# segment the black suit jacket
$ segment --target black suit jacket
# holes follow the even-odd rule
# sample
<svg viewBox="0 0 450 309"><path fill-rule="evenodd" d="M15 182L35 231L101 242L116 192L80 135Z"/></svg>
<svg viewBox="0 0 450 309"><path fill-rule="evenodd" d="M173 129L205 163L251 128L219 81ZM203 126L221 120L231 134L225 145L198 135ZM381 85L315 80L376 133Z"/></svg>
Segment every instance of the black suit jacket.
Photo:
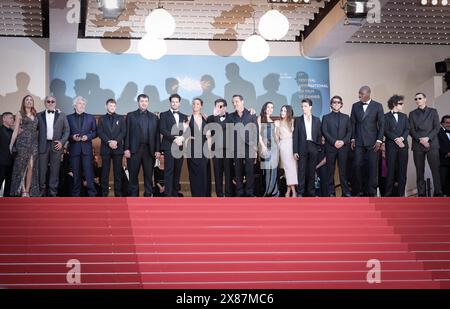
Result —
<svg viewBox="0 0 450 309"><path fill-rule="evenodd" d="M301 156L306 154L307 150L307 141L306 130L304 122L304 116L295 117L294 121L293 144L293 154L297 153ZM311 134L312 136L312 142L316 144L319 150L321 143L322 138L321 131L321 123L319 117L312 116L312 130Z"/></svg>
<svg viewBox="0 0 450 309"><path fill-rule="evenodd" d="M174 129L174 133L172 133L172 129L175 124L176 127L176 121L174 116L171 110L160 113L160 132L162 136L161 149L163 151L170 151L173 142L176 136L183 136L183 124L187 119L187 115L183 114L184 113L179 113L179 121L178 125L176 129Z"/></svg>
<svg viewBox="0 0 450 309"><path fill-rule="evenodd" d="M9 147L11 141L13 130L11 129L6 128L4 125L0 125L0 165L9 166L13 164L13 158L10 152Z"/></svg>
<svg viewBox="0 0 450 309"><path fill-rule="evenodd" d="M439 143L440 147L439 151L440 153L440 163L441 165L450 166L450 156L448 156L448 153L450 153L450 140L447 135L444 129L441 128L441 129L438 134Z"/></svg>
<svg viewBox="0 0 450 309"><path fill-rule="evenodd" d="M98 122L97 129L97 133L101 141L100 155L107 155L112 154L119 155L123 154L124 150L124 141L126 133L126 125L124 116L116 114L112 115L113 120L112 124L107 114L100 116ZM111 149L108 145L108 141L113 140L117 141L117 149Z"/></svg>
<svg viewBox="0 0 450 309"><path fill-rule="evenodd" d="M259 140L259 132L257 120L257 117L254 113L253 116L248 109L244 109L242 117L239 116L237 111L229 114L229 118L227 118L227 121L236 125L241 123L245 127L251 131L243 130L239 130L237 126L234 131L234 146L235 152L238 148L238 143L244 142L246 146L253 147L257 147ZM246 126L250 124L254 124L251 126Z"/></svg>
<svg viewBox="0 0 450 309"><path fill-rule="evenodd" d="M383 141L384 131L384 112L381 104L373 100L372 99L365 112L361 101L357 102L352 105L351 116L350 116L352 124L352 139L355 139L356 146L373 146L377 140Z"/></svg>
<svg viewBox="0 0 450 309"><path fill-rule="evenodd" d="M436 109L428 107L425 107L425 109L421 110L418 108L410 112L409 116L410 128L410 134L412 137L412 151L416 150L425 151L427 150L419 141L421 137L429 137L430 149L439 149L439 142L437 136L441 128L438 114Z"/></svg>
<svg viewBox="0 0 450 309"><path fill-rule="evenodd" d="M216 132L212 131L212 135L214 143L212 145L212 150L219 149L225 149L226 147L226 129L227 123L231 122L230 121L229 114L228 112L223 116L224 117L211 115L207 117L207 123L217 123L222 129L222 135L223 139L221 142L222 143L220 146L220 142L215 139Z"/></svg>
<svg viewBox="0 0 450 309"><path fill-rule="evenodd" d="M384 134L386 138L385 142L394 145L399 148L397 144L396 144L394 140L399 137L403 137L403 142L407 148L408 146L408 140L407 140L409 133L409 122L406 114L399 112L398 115L398 122L397 122L393 113L389 112L385 114L385 127Z"/></svg>
<svg viewBox="0 0 450 309"><path fill-rule="evenodd" d="M335 148L334 145L337 140L342 140L346 145L350 143L351 136L352 134L352 130L350 118L347 114L332 112L323 116L322 123L322 133L325 138L326 144L329 147Z"/></svg>
<svg viewBox="0 0 450 309"><path fill-rule="evenodd" d="M124 150L129 150L132 154L137 152L139 149L141 141L140 138L141 130L138 119L139 115L139 110L127 113L126 122L126 130ZM148 126L148 142L150 154L154 156L155 152L160 152L160 134L159 136L160 127L159 129L160 123L158 117L153 113L147 110Z"/></svg>

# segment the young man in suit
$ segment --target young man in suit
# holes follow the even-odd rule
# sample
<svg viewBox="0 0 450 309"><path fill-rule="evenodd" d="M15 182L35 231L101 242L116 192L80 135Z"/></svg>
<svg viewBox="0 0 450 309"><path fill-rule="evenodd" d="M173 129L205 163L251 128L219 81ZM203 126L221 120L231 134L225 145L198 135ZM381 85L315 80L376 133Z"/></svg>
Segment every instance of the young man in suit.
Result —
<svg viewBox="0 0 450 309"><path fill-rule="evenodd" d="M338 96L334 96L330 101L331 111L332 112L322 117L322 133L325 138L325 143L326 163L328 167L329 177L328 196L336 196L334 178L337 158L339 166L339 175L342 192L342 196L347 197L351 196L346 173L346 169L348 157L348 153L350 148L351 128L351 123L349 115L341 113L340 111L343 105L342 97Z"/></svg>
<svg viewBox="0 0 450 309"><path fill-rule="evenodd" d="M63 153L63 148L69 137L70 131L69 123L65 114L56 109L56 100L54 96L47 96L44 101L46 109L43 111L37 114L38 119L39 139L38 147L39 151L39 180L41 196L49 196L53 197L57 196L59 181L59 175L61 156Z"/></svg>
<svg viewBox="0 0 450 309"><path fill-rule="evenodd" d="M108 196L109 192L109 179L111 159L113 163L114 185L114 193L116 197L122 196L121 188L122 190L122 158L124 151L124 141L126 133L126 126L124 117L115 113L116 109L116 101L113 99L108 99L106 102L107 113L99 118L97 129L98 135L101 140L101 144L100 153L102 161L101 174L101 196Z"/></svg>
<svg viewBox="0 0 450 309"><path fill-rule="evenodd" d="M158 117L147 109L149 105L149 97L145 94L140 94L137 98L138 106L137 110L127 114L126 125L125 150L124 155L128 159L129 181L129 196L139 196L139 191L138 174L141 166L143 167L144 175L144 196L149 197L153 195L153 168L155 164L155 159L158 159L160 155L160 148L159 121Z"/></svg>
<svg viewBox="0 0 450 309"><path fill-rule="evenodd" d="M378 176L378 152L382 144L384 131L384 112L381 104L371 99L371 89L367 86L362 86L359 91L359 101L353 104L351 112L352 133L351 148L355 150L355 183L351 184L354 195L364 196L362 185L365 182L368 196L376 196L377 180ZM367 171L366 178L363 182L362 175L362 171L364 167L364 160L367 156Z"/></svg>
<svg viewBox="0 0 450 309"><path fill-rule="evenodd" d="M234 124L233 137L234 145L234 172L236 180L236 196L241 197L245 196L254 197L254 185L255 181L254 166L257 154L258 140L258 130L257 117L244 107L244 98L240 95L233 95L232 100L235 111L229 115L230 119L229 122ZM246 179L245 188L244 187L244 175Z"/></svg>
<svg viewBox="0 0 450 309"><path fill-rule="evenodd" d="M426 95L422 93L417 93L414 99L417 105L417 109L411 111L409 115L410 129L410 134L412 138L412 145L413 157L416 168L417 186L418 196L422 197L426 196L426 185L424 177L425 165L425 157L427 158L431 171L433 179L434 191L434 196L442 196L439 168L439 143L437 135L438 135L440 128L439 117L436 109L428 107L426 103Z"/></svg>
<svg viewBox="0 0 450 309"><path fill-rule="evenodd" d="M179 111L180 107L181 97L177 94L173 94L169 97L170 109L160 114L160 132L162 136L161 149L164 153L165 167L164 173L165 195L168 196L177 197L181 188L180 183L180 178L183 162L183 144L185 139L183 135L183 123L187 120L187 116Z"/></svg>
<svg viewBox="0 0 450 309"><path fill-rule="evenodd" d="M85 113L87 101L83 96L77 96L73 102L75 112L67 116L70 129L69 143L70 149L69 153L73 176L73 181L72 196L80 196L81 192L81 186L82 176L84 176L87 184L88 195L92 197L97 195L94 184L93 157L93 150L92 141L97 135L97 129L95 117L93 115ZM82 173L80 167L82 167L83 172Z"/></svg>
<svg viewBox="0 0 450 309"><path fill-rule="evenodd" d="M385 127L384 134L386 138L385 143L387 167L387 176L385 188L385 196L393 196L394 181L396 177L398 181L398 196L402 197L405 196L405 192L408 158L408 148L409 122L406 114L402 113L404 96L394 95L388 101L389 112L385 114Z"/></svg>
<svg viewBox="0 0 450 309"><path fill-rule="evenodd" d="M10 195L11 180L13 167L13 163L14 159L9 147L11 140L13 132L14 124L14 115L10 112L4 112L2 115L2 123L0 126L0 189L4 181L5 182L3 194L4 197L9 197Z"/></svg>
<svg viewBox="0 0 450 309"><path fill-rule="evenodd" d="M228 121L227 103L225 99L219 99L215 100L215 106L213 115L208 116L207 121L208 124L214 123L220 126L220 133L213 131L213 139L212 150L214 153L213 161L215 181L216 196L221 197L232 197L232 179L233 159L227 156L226 137L226 128ZM223 189L223 180L225 177L225 193Z"/></svg>
<svg viewBox="0 0 450 309"><path fill-rule="evenodd" d="M442 117L441 123L442 127L438 134L439 143L440 147L439 151L440 153L440 170L442 189L443 193L448 197L450 196L450 115L446 115Z"/></svg>
<svg viewBox="0 0 450 309"><path fill-rule="evenodd" d="M321 123L319 118L312 115L312 99L306 98L301 101L301 107L303 111L303 116L296 117L294 121L293 144L293 148L294 158L299 161L298 164L298 177L297 196L301 197L306 195L312 197L316 196L314 188L315 172L316 165L318 154L320 150L322 140L321 127Z"/></svg>

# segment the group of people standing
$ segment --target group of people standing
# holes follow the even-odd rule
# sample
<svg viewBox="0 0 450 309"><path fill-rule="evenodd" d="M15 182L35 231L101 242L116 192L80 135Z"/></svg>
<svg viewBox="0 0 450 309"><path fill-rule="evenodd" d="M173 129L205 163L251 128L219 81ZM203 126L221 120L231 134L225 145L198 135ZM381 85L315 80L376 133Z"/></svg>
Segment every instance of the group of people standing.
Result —
<svg viewBox="0 0 450 309"><path fill-rule="evenodd" d="M50 95L45 98L45 110L37 114L32 96L25 96L14 120L12 113L3 113L0 131L0 184L5 180L4 196L57 196L63 150L68 151L73 179L72 196L80 196L84 184L88 196L108 196L111 161L113 167L115 196L139 196L139 171L143 170L144 196L154 196L156 186L162 196L179 196L181 171L185 158L188 166L191 195L200 197L211 196L211 160L214 171L216 196L255 196L255 165L262 171L263 196L279 196L280 171L284 175L287 197L316 196L316 176L318 166L324 166L327 181L322 184L326 196L336 196L334 177L337 163L342 196L375 196L377 192L380 147L385 146L387 169L385 196L405 196L408 155L408 135L412 137L413 158L416 168L418 196L426 196L424 173L426 157L432 171L435 196L449 195L450 147L450 115L444 116L440 124L436 110L427 106L425 93L418 93L414 96L418 107L408 116L402 112L404 97L395 95L388 100L389 112L385 114L381 104L371 99L370 87L364 86L359 91L359 101L353 104L350 116L342 113L343 102L341 97L335 95L330 102L331 112L321 119L312 114L312 101L306 98L301 101L302 116L295 118L291 105L282 105L279 120L274 117L274 103L265 102L258 117L254 110L245 108L243 97L239 94L232 96L233 112L228 112L226 99L216 99L213 115L207 116L202 113L203 102L199 97L192 100L192 115L180 113L181 97L177 94L170 95L168 110L157 115L148 111L149 97L141 93L137 98L138 109L124 116L116 114L116 102L113 98L106 101L106 114L99 117L98 123L93 115L86 113L87 100L79 96L73 100L74 113L67 116L56 108L56 98ZM97 137L101 139L100 154L102 160L99 193L94 184L92 140ZM128 176L128 188L125 194L122 189L124 169ZM355 172L350 182L348 175L349 167ZM153 176L164 165L163 175Z"/></svg>

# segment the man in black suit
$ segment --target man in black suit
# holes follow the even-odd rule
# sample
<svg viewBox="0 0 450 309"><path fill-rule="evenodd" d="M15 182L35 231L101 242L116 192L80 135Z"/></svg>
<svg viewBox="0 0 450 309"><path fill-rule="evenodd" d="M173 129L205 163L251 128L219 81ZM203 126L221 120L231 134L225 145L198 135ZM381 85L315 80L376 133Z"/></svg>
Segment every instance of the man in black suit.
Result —
<svg viewBox="0 0 450 309"><path fill-rule="evenodd" d="M232 177L233 159L227 156L226 137L226 128L228 121L227 103L225 99L216 99L215 104L214 113L207 118L207 123L212 124L213 123L220 126L220 130L214 130L212 135L213 141L211 150L214 154L213 160L215 181L216 196L221 197L232 197ZM223 180L225 177L225 194L223 190Z"/></svg>
<svg viewBox="0 0 450 309"><path fill-rule="evenodd" d="M351 148L355 150L355 183L351 184L353 193L360 196L364 195L362 191L362 186L363 182L367 184L367 194L370 196L376 196L378 168L378 152L382 143L384 131L384 112L381 104L371 99L371 89L367 86L362 86L359 91L359 101L353 104L351 112L352 133ZM362 178L362 171L364 167L364 160L367 156L367 172L365 182Z"/></svg>
<svg viewBox="0 0 450 309"><path fill-rule="evenodd" d="M301 107L303 111L303 116L296 117L294 121L293 144L293 148L294 158L299 161L298 164L298 177L297 196L301 197L305 195L313 197L316 196L314 188L315 172L318 154L320 150L322 138L321 129L321 123L319 118L312 115L312 99L306 98L301 101Z"/></svg>
<svg viewBox="0 0 450 309"><path fill-rule="evenodd" d="M233 95L232 100L235 111L229 115L230 119L229 122L234 124L233 136L234 158L234 172L236 180L236 196L241 197L245 196L254 197L254 185L255 181L254 168L255 160L257 155L258 139L258 132L257 117L244 107L244 98L240 95ZM244 176L246 178L245 189L244 186Z"/></svg>
<svg viewBox="0 0 450 309"><path fill-rule="evenodd" d="M137 110L127 114L126 123L126 131L124 156L128 159L129 181L129 195L135 197L139 196L139 189L138 176L141 165L143 167L144 177L144 196L149 197L153 195L153 184L152 180L153 174L153 170L155 163L155 158L158 159L160 155L160 146L159 123L158 117L147 109L149 105L149 97L145 94L140 94L137 98L138 106Z"/></svg>
<svg viewBox="0 0 450 309"><path fill-rule="evenodd" d="M440 147L440 170L442 189L443 193L448 197L450 196L450 115L446 115L442 117L441 123L442 127L438 134L438 136Z"/></svg>
<svg viewBox="0 0 450 309"><path fill-rule="evenodd" d="M410 134L412 138L412 145L413 157L416 168L417 186L418 196L422 197L426 196L426 185L424 177L425 165L425 156L427 158L431 171L433 179L434 191L434 196L442 196L439 168L439 144L438 135L440 128L439 117L436 109L428 107L426 103L426 95L422 93L417 93L414 99L418 107L418 108L409 113L410 130Z"/></svg>
<svg viewBox="0 0 450 309"><path fill-rule="evenodd" d="M12 112L4 112L2 115L2 124L0 127L0 188L5 180L5 183L3 197L10 197L10 190L12 173L13 165L13 157L10 151L9 147L13 131L14 123L14 118Z"/></svg>
<svg viewBox="0 0 450 309"><path fill-rule="evenodd" d="M385 196L393 196L394 181L396 177L398 181L398 196L403 197L405 196L405 192L408 158L408 148L409 122L406 114L402 113L404 96L394 95L388 101L389 112L385 114L385 127L384 134L386 138L385 143L387 167L387 176L385 188Z"/></svg>
<svg viewBox="0 0 450 309"><path fill-rule="evenodd" d="M187 115L179 112L180 107L181 97L177 94L172 94L169 98L170 106L169 110L160 114L160 132L162 136L161 149L164 153L165 167L164 172L165 194L166 196L177 197L181 188L180 183L180 178L183 162L183 144L185 139L183 135L183 124L187 119Z"/></svg>
<svg viewBox="0 0 450 309"><path fill-rule="evenodd" d="M330 104L332 112L324 116L322 120L322 133L325 138L325 146L326 160L328 167L329 177L328 196L336 196L334 179L336 163L336 159L338 159L339 169L339 175L342 192L342 196L347 197L351 196L346 173L346 169L348 157L348 153L350 148L351 128L351 123L349 115L341 113L340 111L343 105L342 97L338 96L334 96L330 101Z"/></svg>
<svg viewBox="0 0 450 309"><path fill-rule="evenodd" d="M47 96L44 101L46 109L43 111L37 114L38 119L39 139L38 147L39 151L39 180L41 196L45 196L47 195L53 197L57 196L59 181L59 174L61 158L63 154L63 148L69 137L70 131L69 123L65 114L56 109L56 99L52 96Z"/></svg>
<svg viewBox="0 0 450 309"><path fill-rule="evenodd" d="M75 113L68 115L67 118L70 129L70 135L69 139L70 145L69 156L70 154L70 163L73 174L73 180L72 195L80 197L81 193L82 175L85 178L88 191L88 195L92 197L97 195L94 183L93 156L93 150L92 141L97 135L96 121L94 116L85 112L87 101L83 96L77 96L74 100L73 104L75 111ZM81 172L80 166L83 168Z"/></svg>
<svg viewBox="0 0 450 309"><path fill-rule="evenodd" d="M113 99L108 99L106 102L107 113L99 118L97 129L98 135L101 140L101 144L100 153L102 161L101 174L101 196L108 196L109 190L109 179L111 160L113 161L114 187L114 193L116 197L122 196L121 188L122 190L122 158L124 151L124 142L126 131L126 126L124 117L115 113L116 109L116 101Z"/></svg>

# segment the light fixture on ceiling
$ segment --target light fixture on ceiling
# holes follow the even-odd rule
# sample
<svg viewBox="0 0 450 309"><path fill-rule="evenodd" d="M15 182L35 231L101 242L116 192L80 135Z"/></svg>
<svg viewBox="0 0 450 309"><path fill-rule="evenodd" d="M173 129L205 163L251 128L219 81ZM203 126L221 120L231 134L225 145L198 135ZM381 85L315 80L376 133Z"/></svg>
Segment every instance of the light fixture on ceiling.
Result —
<svg viewBox="0 0 450 309"><path fill-rule="evenodd" d="M167 45L165 39L157 38L151 35L147 34L139 40L138 45L138 50L141 56L149 60L155 60L159 59L164 56L167 52Z"/></svg>
<svg viewBox="0 0 450 309"><path fill-rule="evenodd" d="M268 11L260 18L258 26L259 32L265 39L270 40L279 40L283 38L287 34L289 30L289 22L287 18L281 13L278 10L272 9Z"/></svg>
<svg viewBox="0 0 450 309"><path fill-rule="evenodd" d="M254 12L252 17L253 21L253 34L244 41L241 47L241 53L244 59L250 62L260 62L266 59L270 52L270 47L267 41L260 35L256 34L255 27L255 19Z"/></svg>
<svg viewBox="0 0 450 309"><path fill-rule="evenodd" d="M157 38L167 38L173 35L175 31L176 27L176 23L174 18L168 11L164 9L160 2L158 2L158 9L152 10L145 20L145 28L146 32Z"/></svg>
<svg viewBox="0 0 450 309"><path fill-rule="evenodd" d="M447 0L420 0L420 4L423 6L445 6L449 5L449 1Z"/></svg>
<svg viewBox="0 0 450 309"><path fill-rule="evenodd" d="M345 13L347 18L350 19L361 19L366 18L369 10L370 9L368 5L368 0L347 0L343 7Z"/></svg>
<svg viewBox="0 0 450 309"><path fill-rule="evenodd" d="M287 4L285 3L294 4L307 4L311 3L311 0L268 0L268 3L276 3ZM320 2L323 0L316 0L316 2Z"/></svg>
<svg viewBox="0 0 450 309"><path fill-rule="evenodd" d="M125 5L124 0L99 0L100 8L103 14L103 18L106 19L117 19L124 10L125 9Z"/></svg>

